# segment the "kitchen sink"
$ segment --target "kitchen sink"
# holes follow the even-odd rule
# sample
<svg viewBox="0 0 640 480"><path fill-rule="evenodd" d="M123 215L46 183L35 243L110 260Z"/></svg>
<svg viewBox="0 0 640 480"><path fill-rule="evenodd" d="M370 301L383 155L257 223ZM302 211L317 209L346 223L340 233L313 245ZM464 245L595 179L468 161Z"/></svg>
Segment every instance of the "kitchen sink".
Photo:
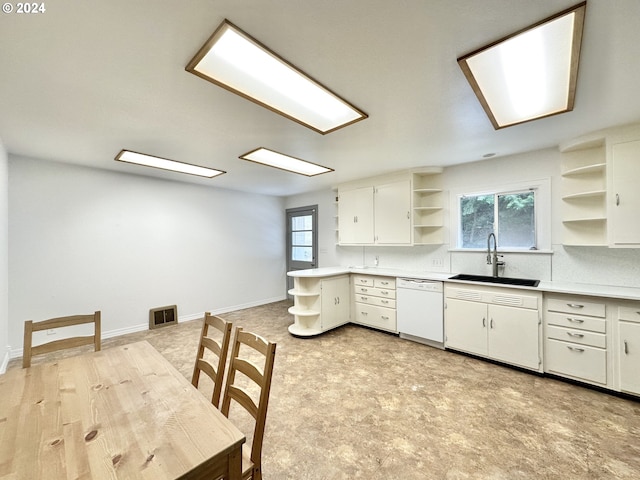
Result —
<svg viewBox="0 0 640 480"><path fill-rule="evenodd" d="M518 278L485 276L469 274L459 274L448 278L451 280L458 280L478 282L513 285L520 286L537 287L540 281L539 280Z"/></svg>

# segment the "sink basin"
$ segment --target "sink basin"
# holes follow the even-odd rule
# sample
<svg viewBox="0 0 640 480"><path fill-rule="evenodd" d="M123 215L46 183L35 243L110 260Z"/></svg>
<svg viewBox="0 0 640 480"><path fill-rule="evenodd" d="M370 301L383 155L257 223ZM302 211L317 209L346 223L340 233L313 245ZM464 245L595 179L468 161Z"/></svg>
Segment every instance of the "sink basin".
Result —
<svg viewBox="0 0 640 480"><path fill-rule="evenodd" d="M540 281L538 280L517 278L503 277L496 277L479 275L465 274L459 274L448 278L452 280L458 280L478 282L513 285L520 286L537 287Z"/></svg>

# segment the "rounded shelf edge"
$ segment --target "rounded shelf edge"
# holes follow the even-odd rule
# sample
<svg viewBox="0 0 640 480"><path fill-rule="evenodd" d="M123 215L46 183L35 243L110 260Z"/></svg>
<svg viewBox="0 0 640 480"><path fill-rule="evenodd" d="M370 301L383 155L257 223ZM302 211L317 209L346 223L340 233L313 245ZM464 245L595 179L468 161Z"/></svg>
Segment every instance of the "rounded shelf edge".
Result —
<svg viewBox="0 0 640 480"><path fill-rule="evenodd" d="M320 314L320 312L312 310L304 310L297 308L295 307L297 306L291 306L293 307L289 307L288 312L293 315L303 317L316 316Z"/></svg>
<svg viewBox="0 0 640 480"><path fill-rule="evenodd" d="M293 289L291 289L287 291L289 295L301 297L309 297L318 296L321 294L318 292L306 292Z"/></svg>
<svg viewBox="0 0 640 480"><path fill-rule="evenodd" d="M314 329L302 328L298 325L294 323L294 324L289 325L288 330L291 335L298 337L310 337L319 335L324 332L322 330Z"/></svg>

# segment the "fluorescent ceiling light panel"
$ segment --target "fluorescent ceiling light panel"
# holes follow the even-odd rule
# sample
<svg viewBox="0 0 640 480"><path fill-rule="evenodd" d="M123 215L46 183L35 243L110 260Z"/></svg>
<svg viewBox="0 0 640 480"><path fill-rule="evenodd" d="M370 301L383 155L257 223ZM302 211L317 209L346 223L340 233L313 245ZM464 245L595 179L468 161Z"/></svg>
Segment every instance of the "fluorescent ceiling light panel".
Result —
<svg viewBox="0 0 640 480"><path fill-rule="evenodd" d="M155 168L210 178L226 173L225 171L218 170L189 164L172 160L126 150L121 150L114 160Z"/></svg>
<svg viewBox="0 0 640 480"><path fill-rule="evenodd" d="M257 149L242 155L239 158L284 170L308 176L313 176L334 171L333 169L325 167L286 155L261 147Z"/></svg>
<svg viewBox="0 0 640 480"><path fill-rule="evenodd" d="M459 58L458 62L493 125L497 129L573 110L586 1L523 30Z"/></svg>
<svg viewBox="0 0 640 480"><path fill-rule="evenodd" d="M330 132L368 117L366 114L354 107L286 61L225 19L187 66L185 70L323 134Z"/></svg>

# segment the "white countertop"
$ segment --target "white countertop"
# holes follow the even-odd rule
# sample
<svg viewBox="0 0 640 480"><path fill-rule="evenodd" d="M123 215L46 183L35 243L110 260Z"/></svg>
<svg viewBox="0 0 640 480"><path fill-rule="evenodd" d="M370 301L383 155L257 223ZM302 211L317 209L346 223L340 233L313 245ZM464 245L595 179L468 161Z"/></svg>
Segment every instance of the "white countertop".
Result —
<svg viewBox="0 0 640 480"><path fill-rule="evenodd" d="M373 275L388 276L400 278L413 278L426 280L445 281L453 283L458 283L484 285L506 288L510 288L530 290L535 290L552 293L563 293L633 300L640 300L640 288L591 284L545 281L541 281L537 287L526 287L510 285L456 280L448 280L456 273L430 272L418 272L375 267L353 266L345 267L327 267L287 272L287 275L293 277L325 277L351 273Z"/></svg>

